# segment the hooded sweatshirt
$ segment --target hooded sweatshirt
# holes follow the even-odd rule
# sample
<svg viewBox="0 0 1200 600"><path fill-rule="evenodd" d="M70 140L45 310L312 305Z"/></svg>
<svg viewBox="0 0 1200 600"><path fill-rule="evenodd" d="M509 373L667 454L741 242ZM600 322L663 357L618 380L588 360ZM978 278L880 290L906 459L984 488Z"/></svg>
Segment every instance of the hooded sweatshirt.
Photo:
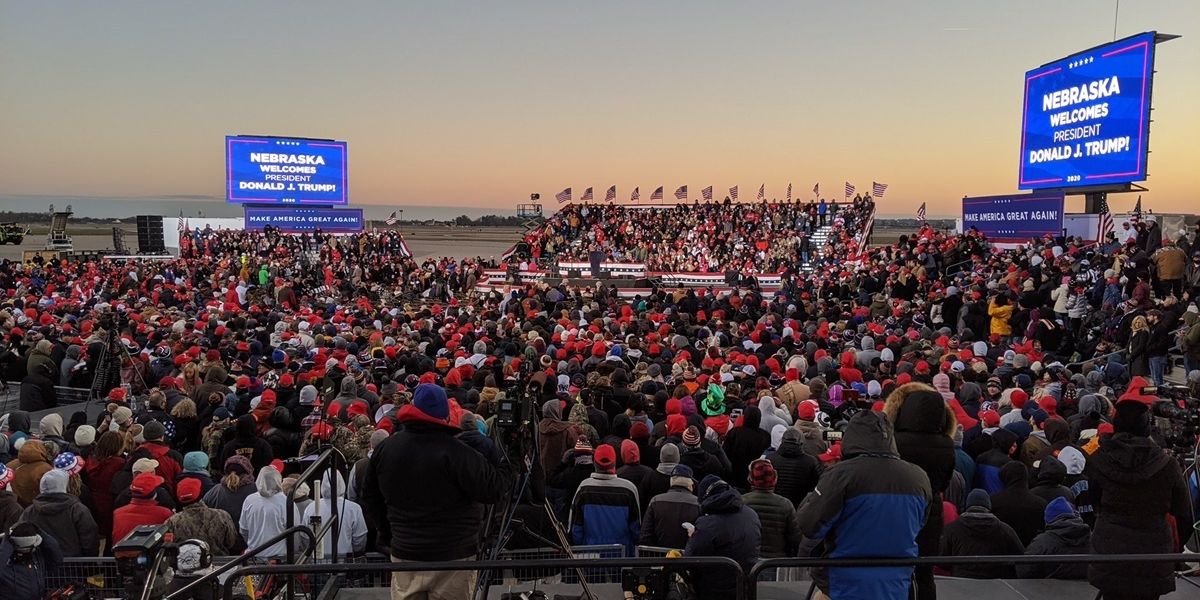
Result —
<svg viewBox="0 0 1200 600"><path fill-rule="evenodd" d="M339 473L333 471L326 473L321 482L320 499L308 504L304 511L302 523L307 524L311 523L311 519L319 515L320 521L317 527L333 513L332 502L333 487L330 483L336 483L338 520L339 529L338 546L339 554L359 553L366 549L368 531L366 521L361 506L356 502L346 499L346 482ZM325 538L319 551L319 558L327 558L331 556L332 548L331 539ZM331 480L330 473L335 477Z"/></svg>
<svg viewBox="0 0 1200 600"><path fill-rule="evenodd" d="M1005 488L991 496L992 510L997 518L1011 526L1020 539L1022 544L1028 544L1043 526L1043 512L1047 502L1029 491L1028 484L1028 471L1022 463L1014 461L1006 464L1000 470L1000 479Z"/></svg>
<svg viewBox="0 0 1200 600"><path fill-rule="evenodd" d="M763 415L758 406L747 406L744 413L742 425L731 429L724 441L724 450L732 465L730 480L734 483L734 487L743 491L749 490L748 475L748 469L750 462L762 456L765 451L770 447L771 442L769 433L760 426Z"/></svg>
<svg viewBox="0 0 1200 600"><path fill-rule="evenodd" d="M282 493L282 475L272 467L268 466L260 470L256 480L257 493L250 494L244 502L239 520L239 530L249 548L254 548L280 533L287 528L287 504L285 494ZM264 550L260 555L264 557L282 557L286 552L286 541L282 540ZM294 524L304 523L299 513L293 505Z"/></svg>
<svg viewBox="0 0 1200 600"><path fill-rule="evenodd" d="M1074 505L1075 499L1074 493L1063 484L1067 474L1067 470L1065 464L1053 456L1047 456L1041 460L1037 468L1034 484L1030 491L1048 503L1057 498L1063 498Z"/></svg>

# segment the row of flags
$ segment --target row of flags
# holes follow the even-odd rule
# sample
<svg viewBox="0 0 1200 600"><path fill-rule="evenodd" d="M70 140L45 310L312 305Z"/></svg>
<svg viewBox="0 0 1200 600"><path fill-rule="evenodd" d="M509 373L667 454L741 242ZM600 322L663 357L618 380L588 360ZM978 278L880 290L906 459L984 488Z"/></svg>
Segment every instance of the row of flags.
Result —
<svg viewBox="0 0 1200 600"><path fill-rule="evenodd" d="M573 198L573 191L570 186L555 194L556 202L561 203L571 202ZM872 190L871 195L875 198L882 198L888 187L887 183L872 182ZM617 185L608 187L604 197L604 202L614 202L617 197ZM674 193L676 200L688 200L688 185L681 185ZM594 198L593 187L587 187L580 198L580 202L591 202ZM702 199L708 201L713 200L713 186L709 185L701 190ZM658 186L650 197L651 201L662 200L664 196L664 186ZM849 182L845 182L845 198L853 197L856 187ZM728 197L735 202L739 197L737 184L728 189ZM632 191L630 197L631 203L640 201L640 187L635 187ZM758 188L756 199L762 201L766 199L765 183ZM791 202L793 195L793 186L789 183L786 190L786 200ZM819 182L813 186L813 196L819 196Z"/></svg>

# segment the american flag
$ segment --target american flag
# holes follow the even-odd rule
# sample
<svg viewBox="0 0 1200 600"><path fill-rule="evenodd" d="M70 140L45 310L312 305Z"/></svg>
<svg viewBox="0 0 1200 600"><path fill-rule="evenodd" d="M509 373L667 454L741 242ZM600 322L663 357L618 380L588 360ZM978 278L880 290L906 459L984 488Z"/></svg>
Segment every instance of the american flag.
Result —
<svg viewBox="0 0 1200 600"><path fill-rule="evenodd" d="M889 185L883 183L873 182L872 196L876 198L882 198L884 195L888 186Z"/></svg>
<svg viewBox="0 0 1200 600"><path fill-rule="evenodd" d="M1100 194L1100 199L1098 207L1099 211L1098 241L1103 242L1107 236L1115 231L1115 224L1107 201L1106 194Z"/></svg>
<svg viewBox="0 0 1200 600"><path fill-rule="evenodd" d="M765 200L765 183L760 186L757 195L757 200L761 201Z"/></svg>
<svg viewBox="0 0 1200 600"><path fill-rule="evenodd" d="M786 201L790 202L792 198L792 185L789 181L789 183L786 190Z"/></svg>
<svg viewBox="0 0 1200 600"><path fill-rule="evenodd" d="M616 193L617 193L615 184L607 190L605 198L605 202L610 202L615 201L616 197Z"/></svg>
<svg viewBox="0 0 1200 600"><path fill-rule="evenodd" d="M659 186L652 194L651 201L662 200L664 196L664 186Z"/></svg>
<svg viewBox="0 0 1200 600"><path fill-rule="evenodd" d="M917 219L919 224L923 226L926 222L926 203L923 202L921 206L917 209Z"/></svg>
<svg viewBox="0 0 1200 600"><path fill-rule="evenodd" d="M814 196L818 196L819 194L819 183L815 183L813 189Z"/></svg>
<svg viewBox="0 0 1200 600"><path fill-rule="evenodd" d="M184 231L186 226L185 220L183 216L181 211L178 219L177 228L178 231Z"/></svg>
<svg viewBox="0 0 1200 600"><path fill-rule="evenodd" d="M711 201L712 199L713 188L711 185L702 189L702 198L707 201Z"/></svg>
<svg viewBox="0 0 1200 600"><path fill-rule="evenodd" d="M736 201L738 198L738 186L736 185L729 189L730 196L731 200Z"/></svg>
<svg viewBox="0 0 1200 600"><path fill-rule="evenodd" d="M572 189L569 187L556 194L556 199L559 203L570 202L572 195Z"/></svg>
<svg viewBox="0 0 1200 600"><path fill-rule="evenodd" d="M1141 196L1139 195L1136 202L1131 220L1135 223L1140 222L1142 215L1142 205Z"/></svg>
<svg viewBox="0 0 1200 600"><path fill-rule="evenodd" d="M639 188L635 187L631 194L631 198L629 199L633 202L636 202L640 200L640 195Z"/></svg>
<svg viewBox="0 0 1200 600"><path fill-rule="evenodd" d="M845 182L845 197L850 198L854 194L855 190L855 186L848 182Z"/></svg>
<svg viewBox="0 0 1200 600"><path fill-rule="evenodd" d="M588 202L593 200L593 187L587 187L581 198L581 202Z"/></svg>
<svg viewBox="0 0 1200 600"><path fill-rule="evenodd" d="M389 217L385 220L385 224L389 226L395 225L397 223L398 219L397 215L398 211L393 211Z"/></svg>
<svg viewBox="0 0 1200 600"><path fill-rule="evenodd" d="M675 197L679 200L686 200L688 196L687 186L683 185L678 188L675 192Z"/></svg>

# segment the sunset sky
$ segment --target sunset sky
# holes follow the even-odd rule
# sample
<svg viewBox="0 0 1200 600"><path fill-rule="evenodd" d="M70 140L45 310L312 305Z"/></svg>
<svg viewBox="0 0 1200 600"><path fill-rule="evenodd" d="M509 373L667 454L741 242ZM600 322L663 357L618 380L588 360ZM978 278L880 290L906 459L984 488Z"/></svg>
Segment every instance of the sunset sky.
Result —
<svg viewBox="0 0 1200 600"><path fill-rule="evenodd" d="M655 186L689 184L693 196L710 183L720 194L736 183L747 198L765 181L769 194L781 198L789 180L802 198L819 182L824 196L838 196L845 179L867 189L873 180L891 184L881 212L908 216L925 200L931 215L955 215L961 196L1016 192L1022 84L1025 70L1113 38L1113 0L1038 1L814 2L288 2L29 2L0 0L0 194L145 197L172 195L223 196L223 137L231 133L337 138L349 142L350 203L495 207L509 209L535 191L548 200L563 187L604 189L615 183L624 201L636 184L646 199ZM1146 204L1160 212L1194 212L1200 151L1200 1L1123 1L1120 7L1118 37L1152 29L1185 36L1158 47ZM1112 197L1114 211L1131 208L1135 196Z"/></svg>

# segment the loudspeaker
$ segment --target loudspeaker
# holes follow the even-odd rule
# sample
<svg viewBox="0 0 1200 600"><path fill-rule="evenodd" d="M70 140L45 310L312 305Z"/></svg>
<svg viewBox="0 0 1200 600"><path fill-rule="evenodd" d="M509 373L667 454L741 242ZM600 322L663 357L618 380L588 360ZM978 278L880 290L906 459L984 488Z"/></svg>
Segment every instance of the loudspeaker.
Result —
<svg viewBox="0 0 1200 600"><path fill-rule="evenodd" d="M159 216L147 215L140 215L136 217L138 240L138 252L144 254L162 254L166 253L163 229L163 218Z"/></svg>

